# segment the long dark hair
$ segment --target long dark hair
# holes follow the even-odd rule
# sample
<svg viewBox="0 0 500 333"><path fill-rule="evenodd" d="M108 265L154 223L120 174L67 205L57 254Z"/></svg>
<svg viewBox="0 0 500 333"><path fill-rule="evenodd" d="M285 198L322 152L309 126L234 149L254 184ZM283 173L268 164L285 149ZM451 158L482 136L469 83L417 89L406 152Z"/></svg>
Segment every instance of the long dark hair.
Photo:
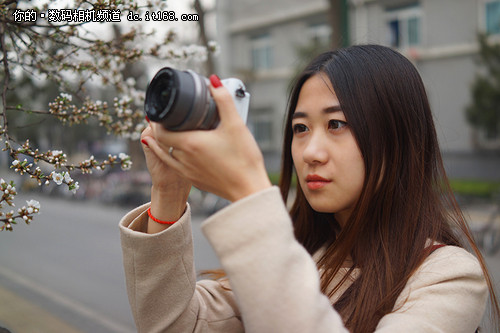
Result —
<svg viewBox="0 0 500 333"><path fill-rule="evenodd" d="M291 153L292 131L291 121L302 85L313 75L323 72L329 79L364 159L365 167L365 178L362 192L355 208L345 226L341 229L333 214L318 213L311 208L299 186L291 211L297 239L312 254L322 247L327 248L318 264L324 269L321 279L322 290L330 296L339 288L342 281L332 290L326 289L348 256L353 258L352 270L359 267L361 273L334 305L351 331L370 332L374 330L381 317L392 311L396 300L411 276L430 253L429 240L462 247L466 244L475 252L482 266L491 294L491 302L497 317L500 311L484 261L472 238L466 222L449 186L443 165L432 115L424 85L416 69L404 56L389 48L376 45L364 45L326 52L314 59L297 78L290 96L285 128L280 187L285 203L290 191L294 169Z"/></svg>

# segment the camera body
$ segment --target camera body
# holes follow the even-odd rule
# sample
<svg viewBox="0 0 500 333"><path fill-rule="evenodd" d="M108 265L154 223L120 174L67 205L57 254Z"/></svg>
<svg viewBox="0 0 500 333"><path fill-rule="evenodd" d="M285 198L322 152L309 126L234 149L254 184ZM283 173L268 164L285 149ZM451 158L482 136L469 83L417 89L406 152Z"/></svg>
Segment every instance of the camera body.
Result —
<svg viewBox="0 0 500 333"><path fill-rule="evenodd" d="M245 86L242 81L236 78L229 78L225 79L222 79L221 82L224 87L227 88L230 93L236 107L238 113L245 123L246 123L248 115L249 104L250 100L250 93L246 90Z"/></svg>
<svg viewBox="0 0 500 333"><path fill-rule="evenodd" d="M190 70L184 71L179 71L169 67L165 67L158 71L147 87L145 102L145 112L150 120L161 123L165 129L172 131L203 130L208 130L216 128L220 121L216 106L208 88L210 84L208 79ZM237 110L237 111L245 123L247 119L250 95L245 89L244 85L239 79L229 78L220 81L229 90Z"/></svg>

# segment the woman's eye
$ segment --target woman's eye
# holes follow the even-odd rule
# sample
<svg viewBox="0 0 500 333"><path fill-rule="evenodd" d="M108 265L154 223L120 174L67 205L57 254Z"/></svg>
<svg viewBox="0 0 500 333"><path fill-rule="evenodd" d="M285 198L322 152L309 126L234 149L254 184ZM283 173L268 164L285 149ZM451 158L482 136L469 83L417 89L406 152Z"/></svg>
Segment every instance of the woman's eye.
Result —
<svg viewBox="0 0 500 333"><path fill-rule="evenodd" d="M296 124L294 125L293 126L293 133L296 134L304 132L308 130L307 126L306 126L303 124Z"/></svg>
<svg viewBox="0 0 500 333"><path fill-rule="evenodd" d="M347 126L347 123L343 121L339 120L330 120L328 124L328 128L332 130L338 130Z"/></svg>

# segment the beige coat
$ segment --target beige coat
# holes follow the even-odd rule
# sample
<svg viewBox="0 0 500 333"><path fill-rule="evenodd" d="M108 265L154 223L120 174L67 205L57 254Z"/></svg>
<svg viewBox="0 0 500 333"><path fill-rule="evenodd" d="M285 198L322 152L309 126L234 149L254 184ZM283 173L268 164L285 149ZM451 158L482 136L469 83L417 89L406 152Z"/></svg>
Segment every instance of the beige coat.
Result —
<svg viewBox="0 0 500 333"><path fill-rule="evenodd" d="M193 261L193 250L189 207L179 221L164 232L152 235L144 233L147 222L147 205L137 208L126 215L120 223L122 245L128 295L138 332L171 332L175 333L192 332L318 333L347 332L339 315L333 310L330 300L320 292L318 271L314 260L294 238L291 221L277 189L273 187L236 202L210 217L202 225L203 232L212 245L230 279L231 290L224 289L219 282L206 280L197 282ZM464 332L473 333L482 319L488 292L477 258L460 248L446 245L432 253L409 281L396 302L395 311L383 317L379 323L376 332Z"/></svg>

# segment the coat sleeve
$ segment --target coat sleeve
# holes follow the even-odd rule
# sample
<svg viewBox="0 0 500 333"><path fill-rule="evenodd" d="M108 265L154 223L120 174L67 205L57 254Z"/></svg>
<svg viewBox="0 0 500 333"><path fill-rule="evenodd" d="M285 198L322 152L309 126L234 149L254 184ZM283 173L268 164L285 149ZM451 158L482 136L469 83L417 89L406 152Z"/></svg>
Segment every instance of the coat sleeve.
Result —
<svg viewBox="0 0 500 333"><path fill-rule="evenodd" d="M128 213L120 222L120 231L127 290L132 312L138 332L152 333L157 332L243 332L242 325L232 292L216 281L201 281L197 283L194 267L193 249L189 206L186 212L177 223L161 233L151 235L144 233L147 223L147 204Z"/></svg>
<svg viewBox="0 0 500 333"><path fill-rule="evenodd" d="M332 307L327 297L320 292L319 275L314 261L302 246L295 240L290 219L277 188L271 188L238 201L209 218L201 227L211 243L228 275L240 309L246 332L332 333L347 332L339 315ZM408 332L474 332L481 320L487 296L487 288L477 260L463 249L448 246L435 251L411 278L397 302L393 312L383 317L375 332L393 333Z"/></svg>
<svg viewBox="0 0 500 333"><path fill-rule="evenodd" d="M245 332L256 333L272 333L276 332L299 333L322 333L347 332L339 315L333 309L328 298L320 292L319 274L314 261L305 249L295 240L292 224L277 187L273 187L235 202L212 216L203 223L202 229L218 256L223 267L227 273L237 300L245 327Z"/></svg>

